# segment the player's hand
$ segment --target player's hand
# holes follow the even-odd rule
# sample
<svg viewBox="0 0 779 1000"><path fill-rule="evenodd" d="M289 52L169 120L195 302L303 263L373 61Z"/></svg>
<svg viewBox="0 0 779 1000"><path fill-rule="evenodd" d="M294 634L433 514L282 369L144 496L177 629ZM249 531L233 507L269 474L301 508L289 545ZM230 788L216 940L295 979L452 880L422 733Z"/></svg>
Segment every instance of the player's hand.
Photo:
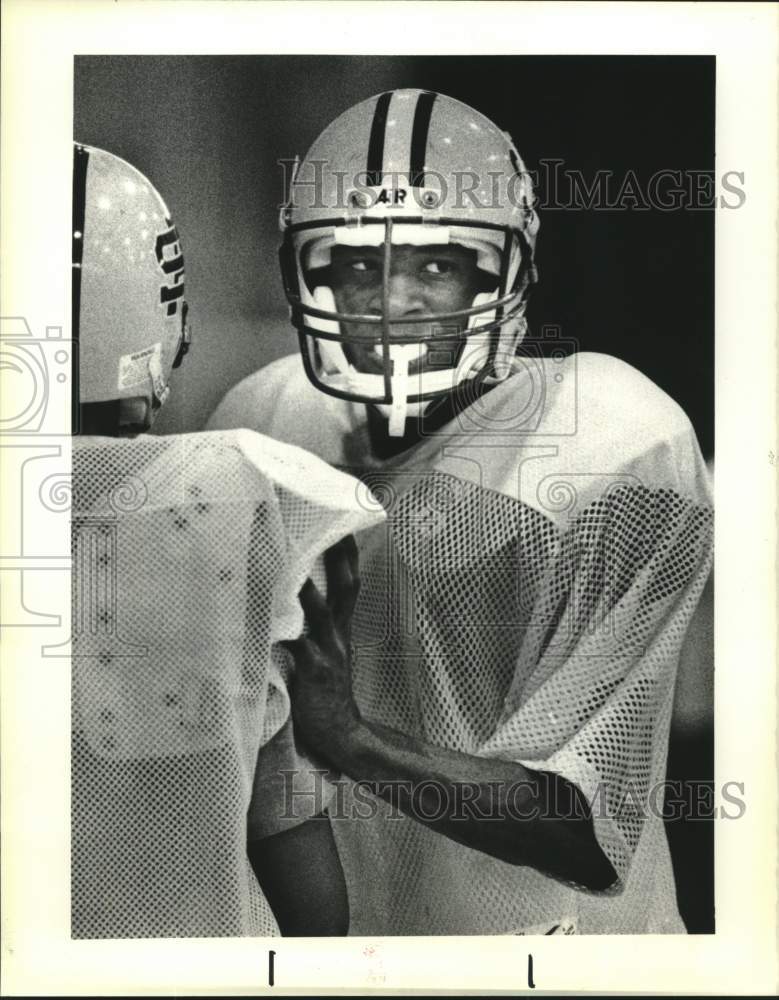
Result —
<svg viewBox="0 0 779 1000"><path fill-rule="evenodd" d="M324 553L327 582L327 599L323 596L309 578L298 595L308 625L308 634L296 640L282 643L293 655L296 666L291 687L292 714L295 726L312 748L325 752L329 744L359 720L359 713L352 694L351 679L351 620L359 589L358 550L353 536L349 535Z"/></svg>

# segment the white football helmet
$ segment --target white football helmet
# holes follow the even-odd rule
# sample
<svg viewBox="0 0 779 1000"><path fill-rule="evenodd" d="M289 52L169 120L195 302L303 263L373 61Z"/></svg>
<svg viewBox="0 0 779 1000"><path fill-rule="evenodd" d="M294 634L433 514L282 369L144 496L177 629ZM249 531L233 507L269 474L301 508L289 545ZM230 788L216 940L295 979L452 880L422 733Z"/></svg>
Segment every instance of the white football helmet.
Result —
<svg viewBox="0 0 779 1000"><path fill-rule="evenodd" d="M323 132L297 166L280 222L283 238L280 255L283 280L307 375L316 388L339 398L373 404L389 418L389 434L402 437L407 416L419 414L434 399L477 377L484 381L502 381L514 370L516 350L526 330L525 311L529 286L537 280L533 253L539 224L530 178L510 136L473 108L443 95L421 90L395 90L365 100L343 113ZM469 309L401 318L338 312L332 288L321 280L330 262L330 249L337 245L383 247L384 304L393 245L457 244L476 251L477 267L494 281L493 291L477 293ZM383 374L360 372L350 363L343 346L358 342L349 324L374 325L374 350L381 355ZM425 354L428 343L454 327L460 347L452 368L408 372L411 363ZM420 323L419 341L392 332L394 324Z"/></svg>
<svg viewBox="0 0 779 1000"><path fill-rule="evenodd" d="M180 240L165 203L150 181L130 164L107 151L75 143L74 150L73 219L73 339L78 341L79 357L78 395L82 418L94 404L115 404L116 432L135 432L147 429L169 393L168 380L172 368L179 366L189 346L190 338L184 294L184 265Z"/></svg>

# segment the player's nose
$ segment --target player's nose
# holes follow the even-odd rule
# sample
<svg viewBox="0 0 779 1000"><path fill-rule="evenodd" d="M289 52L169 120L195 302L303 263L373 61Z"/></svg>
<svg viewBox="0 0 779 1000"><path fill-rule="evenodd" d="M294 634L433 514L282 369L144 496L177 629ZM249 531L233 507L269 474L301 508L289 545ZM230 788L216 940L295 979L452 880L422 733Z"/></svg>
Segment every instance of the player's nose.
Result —
<svg viewBox="0 0 779 1000"><path fill-rule="evenodd" d="M388 280L387 295L387 301L390 318L396 320L415 315L422 315L428 311L423 289L419 280L412 275L401 273L391 273ZM382 291L378 289L371 306L380 314L383 310L384 305ZM414 336L413 324L409 325L408 336Z"/></svg>

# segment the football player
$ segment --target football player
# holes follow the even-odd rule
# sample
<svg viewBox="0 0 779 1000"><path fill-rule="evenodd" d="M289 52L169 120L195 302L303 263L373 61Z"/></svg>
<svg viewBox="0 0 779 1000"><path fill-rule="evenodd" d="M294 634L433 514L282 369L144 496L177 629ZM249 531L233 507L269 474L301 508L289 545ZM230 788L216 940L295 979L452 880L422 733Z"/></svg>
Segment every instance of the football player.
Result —
<svg viewBox="0 0 779 1000"><path fill-rule="evenodd" d="M328 126L298 165L282 217L281 271L301 349L249 377L228 393L209 422L212 428L247 427L312 450L326 461L360 476L387 510L387 523L365 532L332 563L327 602L311 582L300 592L310 633L287 648L296 661L293 715L308 745L350 779L346 798L328 809L347 879L352 934L583 933L683 932L660 808L676 666L684 633L709 571L711 522L707 476L690 423L677 405L639 372L610 356L567 352L564 344L528 342L525 309L536 275L534 253L539 225L530 177L510 136L477 111L440 93L398 89L358 103Z"/></svg>
<svg viewBox="0 0 779 1000"><path fill-rule="evenodd" d="M79 345L79 432L73 448L73 625L72 916L74 937L202 936L335 933L347 926L343 878L328 823L311 821L316 809L286 802L280 769L294 770L298 781L317 781L323 809L327 788L294 746L283 663L271 651L274 641L299 635L303 620L296 594L321 548L353 528L356 516L342 504L347 479L313 457L244 431L224 434L145 435L169 394L169 377L190 347L181 242L163 200L148 179L119 157L91 146L74 146L73 334ZM296 872L305 891L280 897L274 871L280 862Z"/></svg>

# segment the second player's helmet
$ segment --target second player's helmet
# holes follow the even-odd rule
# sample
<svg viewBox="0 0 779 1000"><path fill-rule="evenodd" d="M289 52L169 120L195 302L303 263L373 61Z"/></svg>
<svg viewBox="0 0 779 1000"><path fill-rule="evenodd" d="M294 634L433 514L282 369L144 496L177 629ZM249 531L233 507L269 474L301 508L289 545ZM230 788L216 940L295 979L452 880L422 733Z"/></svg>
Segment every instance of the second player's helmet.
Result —
<svg viewBox="0 0 779 1000"><path fill-rule="evenodd" d="M457 100L432 92L408 89L383 93L351 107L327 127L295 169L288 200L281 213L282 244L280 254L284 284L308 377L321 391L348 400L375 404L390 420L390 434L402 435L407 415L416 415L431 401L472 378L499 382L512 372L516 350L526 328L524 316L529 286L535 281L534 248L538 225L531 180L510 136L483 115ZM477 268L484 273L489 291L478 292L470 306L455 312L399 317L389 316L386 289L394 245L418 246L456 244L476 252ZM338 245L383 247L384 306L378 316L339 312L327 278L331 248ZM422 356L428 342L455 329L459 348L452 368L408 372L410 360ZM382 374L357 371L348 359L348 344L367 341L364 332L356 333L357 326L375 331L368 341L381 356ZM420 337L409 343L408 322L419 324ZM405 333L395 332L402 322Z"/></svg>
<svg viewBox="0 0 779 1000"><path fill-rule="evenodd" d="M146 430L168 394L168 379L172 368L179 365L188 348L187 306L184 297L184 263L179 237L162 197L148 179L126 161L99 148L74 144L73 229L73 335L79 346L79 401L82 408L99 404L115 404L116 433Z"/></svg>

